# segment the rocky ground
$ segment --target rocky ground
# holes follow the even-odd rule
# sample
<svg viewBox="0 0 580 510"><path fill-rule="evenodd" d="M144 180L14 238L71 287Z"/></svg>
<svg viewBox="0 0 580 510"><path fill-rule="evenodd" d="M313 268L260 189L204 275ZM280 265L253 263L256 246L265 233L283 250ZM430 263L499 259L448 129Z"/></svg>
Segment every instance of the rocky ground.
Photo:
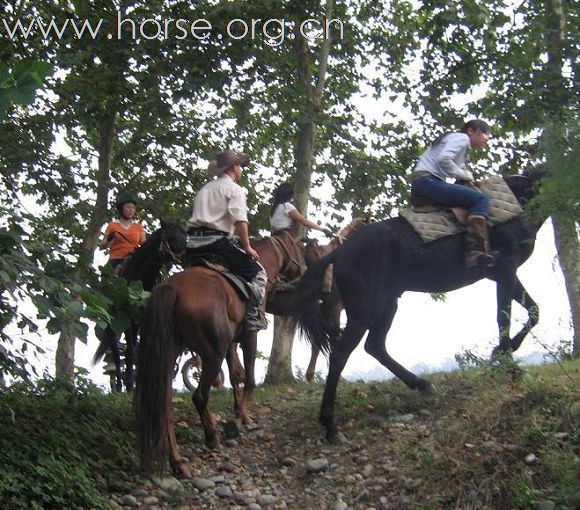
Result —
<svg viewBox="0 0 580 510"><path fill-rule="evenodd" d="M350 441L346 444L332 445L324 440L323 430L316 420L323 389L322 385L303 386L307 390L290 387L274 392L258 389L252 406L255 422L224 438L219 449L210 451L203 444L199 420L192 410L179 412L176 428L182 453L188 460L193 479L177 480L170 476L111 487L110 503L112 508L177 509L311 509L352 510L434 508L493 509L505 495L504 477L510 476L513 465L521 478L533 480L534 471L541 461L535 450L518 443L511 428L501 423L503 419L512 420L525 398L517 388L511 387L508 392L497 386L498 396L491 397L492 412L486 407L480 416L474 402L475 389L469 381L458 379L445 393L426 398L399 386L400 393L385 390L381 385L344 385L337 407L341 428ZM550 441L566 441L569 433L562 429L549 436ZM225 425L232 413L218 413L221 430L233 430ZM545 510L556 507L547 497L539 502ZM180 396L184 409L190 408L185 396ZM506 419L505 409L515 410Z"/></svg>

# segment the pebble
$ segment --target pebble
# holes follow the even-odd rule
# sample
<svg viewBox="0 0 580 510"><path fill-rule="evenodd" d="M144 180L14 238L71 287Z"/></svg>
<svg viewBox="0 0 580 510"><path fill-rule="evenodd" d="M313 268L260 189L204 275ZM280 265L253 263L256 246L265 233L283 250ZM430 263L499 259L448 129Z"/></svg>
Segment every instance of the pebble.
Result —
<svg viewBox="0 0 580 510"><path fill-rule="evenodd" d="M327 470L329 466L329 461L325 458L318 459L311 459L307 461L306 466L306 471L313 473L317 473L322 472Z"/></svg>
<svg viewBox="0 0 580 510"><path fill-rule="evenodd" d="M366 478L367 478L372 474L373 470L374 469L372 464L367 464L363 467L362 471L362 475Z"/></svg>
<svg viewBox="0 0 580 510"><path fill-rule="evenodd" d="M265 495L261 495L258 499L258 503L261 505L270 505L274 503L275 503L278 498L277 497L272 495L264 494Z"/></svg>
<svg viewBox="0 0 580 510"><path fill-rule="evenodd" d="M407 423L411 422L415 420L415 415L410 413L393 417L392 421L394 422L403 423Z"/></svg>
<svg viewBox="0 0 580 510"><path fill-rule="evenodd" d="M555 510L556 506L554 502L550 500L543 500L545 501L541 501L538 505L538 510Z"/></svg>
<svg viewBox="0 0 580 510"><path fill-rule="evenodd" d="M191 484L196 488L201 491L208 490L206 489L214 488L216 484L211 480L203 478L193 478Z"/></svg>
<svg viewBox="0 0 580 510"><path fill-rule="evenodd" d="M132 507L136 507L138 506L138 502L135 496L131 495L132 494L127 494L122 497L122 504L126 506Z"/></svg>
<svg viewBox="0 0 580 510"><path fill-rule="evenodd" d="M336 501L333 507L333 510L347 510L348 506L345 502L339 499L339 500Z"/></svg>
<svg viewBox="0 0 580 510"><path fill-rule="evenodd" d="M354 475L346 475L348 476L344 477L344 482L346 485L350 485L355 484L357 480L356 479Z"/></svg>
<svg viewBox="0 0 580 510"><path fill-rule="evenodd" d="M216 488L215 493L218 496L222 498L228 498L233 496L233 492L231 488L227 486L220 486Z"/></svg>
<svg viewBox="0 0 580 510"><path fill-rule="evenodd" d="M365 489L366 490L361 491L357 497L357 499L356 497L357 502L368 502L370 499L370 493L369 491Z"/></svg>
<svg viewBox="0 0 580 510"><path fill-rule="evenodd" d="M179 480L172 476L162 476L164 477L153 476L151 479L155 485L165 491L171 492L175 492L180 493L185 492L183 485Z"/></svg>
<svg viewBox="0 0 580 510"><path fill-rule="evenodd" d="M538 459L536 455L532 453L529 453L525 458L525 462L528 464L532 464L536 462L537 462Z"/></svg>

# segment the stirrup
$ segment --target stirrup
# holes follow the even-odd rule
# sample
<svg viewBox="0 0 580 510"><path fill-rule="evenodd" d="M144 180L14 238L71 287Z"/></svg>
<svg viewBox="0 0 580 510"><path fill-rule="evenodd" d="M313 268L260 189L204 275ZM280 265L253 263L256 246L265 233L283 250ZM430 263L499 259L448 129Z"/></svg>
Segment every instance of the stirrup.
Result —
<svg viewBox="0 0 580 510"><path fill-rule="evenodd" d="M479 266L483 266L489 268L495 267L496 261L496 257L491 253L486 253L482 251L478 252L473 252L467 254L465 262L468 269L472 269Z"/></svg>
<svg viewBox="0 0 580 510"><path fill-rule="evenodd" d="M261 309L257 305L253 304L249 304L244 318L244 322L245 326L248 331L257 331L267 329L267 322L265 318L265 315Z"/></svg>

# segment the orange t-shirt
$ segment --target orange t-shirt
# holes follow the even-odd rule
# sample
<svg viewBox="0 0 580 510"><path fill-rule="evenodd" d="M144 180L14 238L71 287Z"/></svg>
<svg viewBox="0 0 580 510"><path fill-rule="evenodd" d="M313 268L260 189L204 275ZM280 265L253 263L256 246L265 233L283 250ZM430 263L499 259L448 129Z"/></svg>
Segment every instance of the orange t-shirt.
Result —
<svg viewBox="0 0 580 510"><path fill-rule="evenodd" d="M114 221L108 224L105 233L105 238L108 238L109 234L114 232L115 235L109 246L109 255L110 259L119 259L124 258L133 253L136 248L140 245L141 239L144 232L143 226L139 223L131 223L129 227L125 228L120 222Z"/></svg>

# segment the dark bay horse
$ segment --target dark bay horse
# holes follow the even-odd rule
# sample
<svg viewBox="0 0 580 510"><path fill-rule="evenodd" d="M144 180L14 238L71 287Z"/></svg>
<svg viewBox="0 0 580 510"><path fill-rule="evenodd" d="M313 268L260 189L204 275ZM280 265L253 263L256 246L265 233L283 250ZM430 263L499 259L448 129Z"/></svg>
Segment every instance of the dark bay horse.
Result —
<svg viewBox="0 0 580 510"><path fill-rule="evenodd" d="M135 400L138 447L143 470L148 473L161 468L167 455L173 472L178 476L189 477L190 473L178 450L172 417L172 381L176 359L186 350L196 353L202 359L200 381L191 398L201 418L206 444L214 448L219 442L215 420L208 408L211 385L217 377L224 359L228 362L236 416L245 424L249 419L249 402L255 387L254 367L257 347L257 331L247 332L243 324L247 303L219 272L196 265L168 278L154 288L149 299L141 326L141 338L137 360L136 396ZM289 280L300 272L291 239L284 235L282 249L270 238L265 238L253 244L267 273L270 287L282 271ZM242 347L244 367L239 362L235 347L237 342ZM239 388L243 382L243 392Z"/></svg>
<svg viewBox="0 0 580 510"><path fill-rule="evenodd" d="M161 221L161 227L152 234L132 255L121 269L120 276L128 282L138 281L142 282L143 290L150 291L159 280L161 268L165 266L169 268L172 264L179 262L178 256L185 251L186 245L185 231L177 224ZM115 388L121 392L124 384L127 391L132 391L134 383L134 359L137 342L138 326L134 321L125 332L126 346L124 357L125 372L122 371L121 354L118 343L121 334L117 333L110 327L98 333L100 343L92 361L98 362L106 352L110 350L115 367Z"/></svg>
<svg viewBox="0 0 580 510"><path fill-rule="evenodd" d="M308 270L298 284L292 305L292 312L310 342L329 354L329 369L319 418L326 429L327 440L336 441L345 440L335 421L335 405L337 384L348 358L363 336L368 331L364 349L412 389L427 392L433 390L430 382L415 375L399 364L386 352L385 339L396 312L398 299L404 291L430 292L445 292L469 285L483 278L488 278L497 282L497 318L500 340L493 354L517 350L528 332L538 321L538 307L528 294L516 274L517 268L531 255L539 225L532 225L522 216L493 227L490 232L491 248L499 253L495 267L466 269L464 259L466 244L464 232L425 244L406 221L400 217L368 225L356 232L341 246ZM334 263L334 277L347 314L347 325L342 333L323 319L319 305L320 289L327 266ZM541 176L538 172L530 175L504 177L520 204L525 204L535 193ZM514 337L510 339L509 332L512 299L528 311L528 321Z"/></svg>

